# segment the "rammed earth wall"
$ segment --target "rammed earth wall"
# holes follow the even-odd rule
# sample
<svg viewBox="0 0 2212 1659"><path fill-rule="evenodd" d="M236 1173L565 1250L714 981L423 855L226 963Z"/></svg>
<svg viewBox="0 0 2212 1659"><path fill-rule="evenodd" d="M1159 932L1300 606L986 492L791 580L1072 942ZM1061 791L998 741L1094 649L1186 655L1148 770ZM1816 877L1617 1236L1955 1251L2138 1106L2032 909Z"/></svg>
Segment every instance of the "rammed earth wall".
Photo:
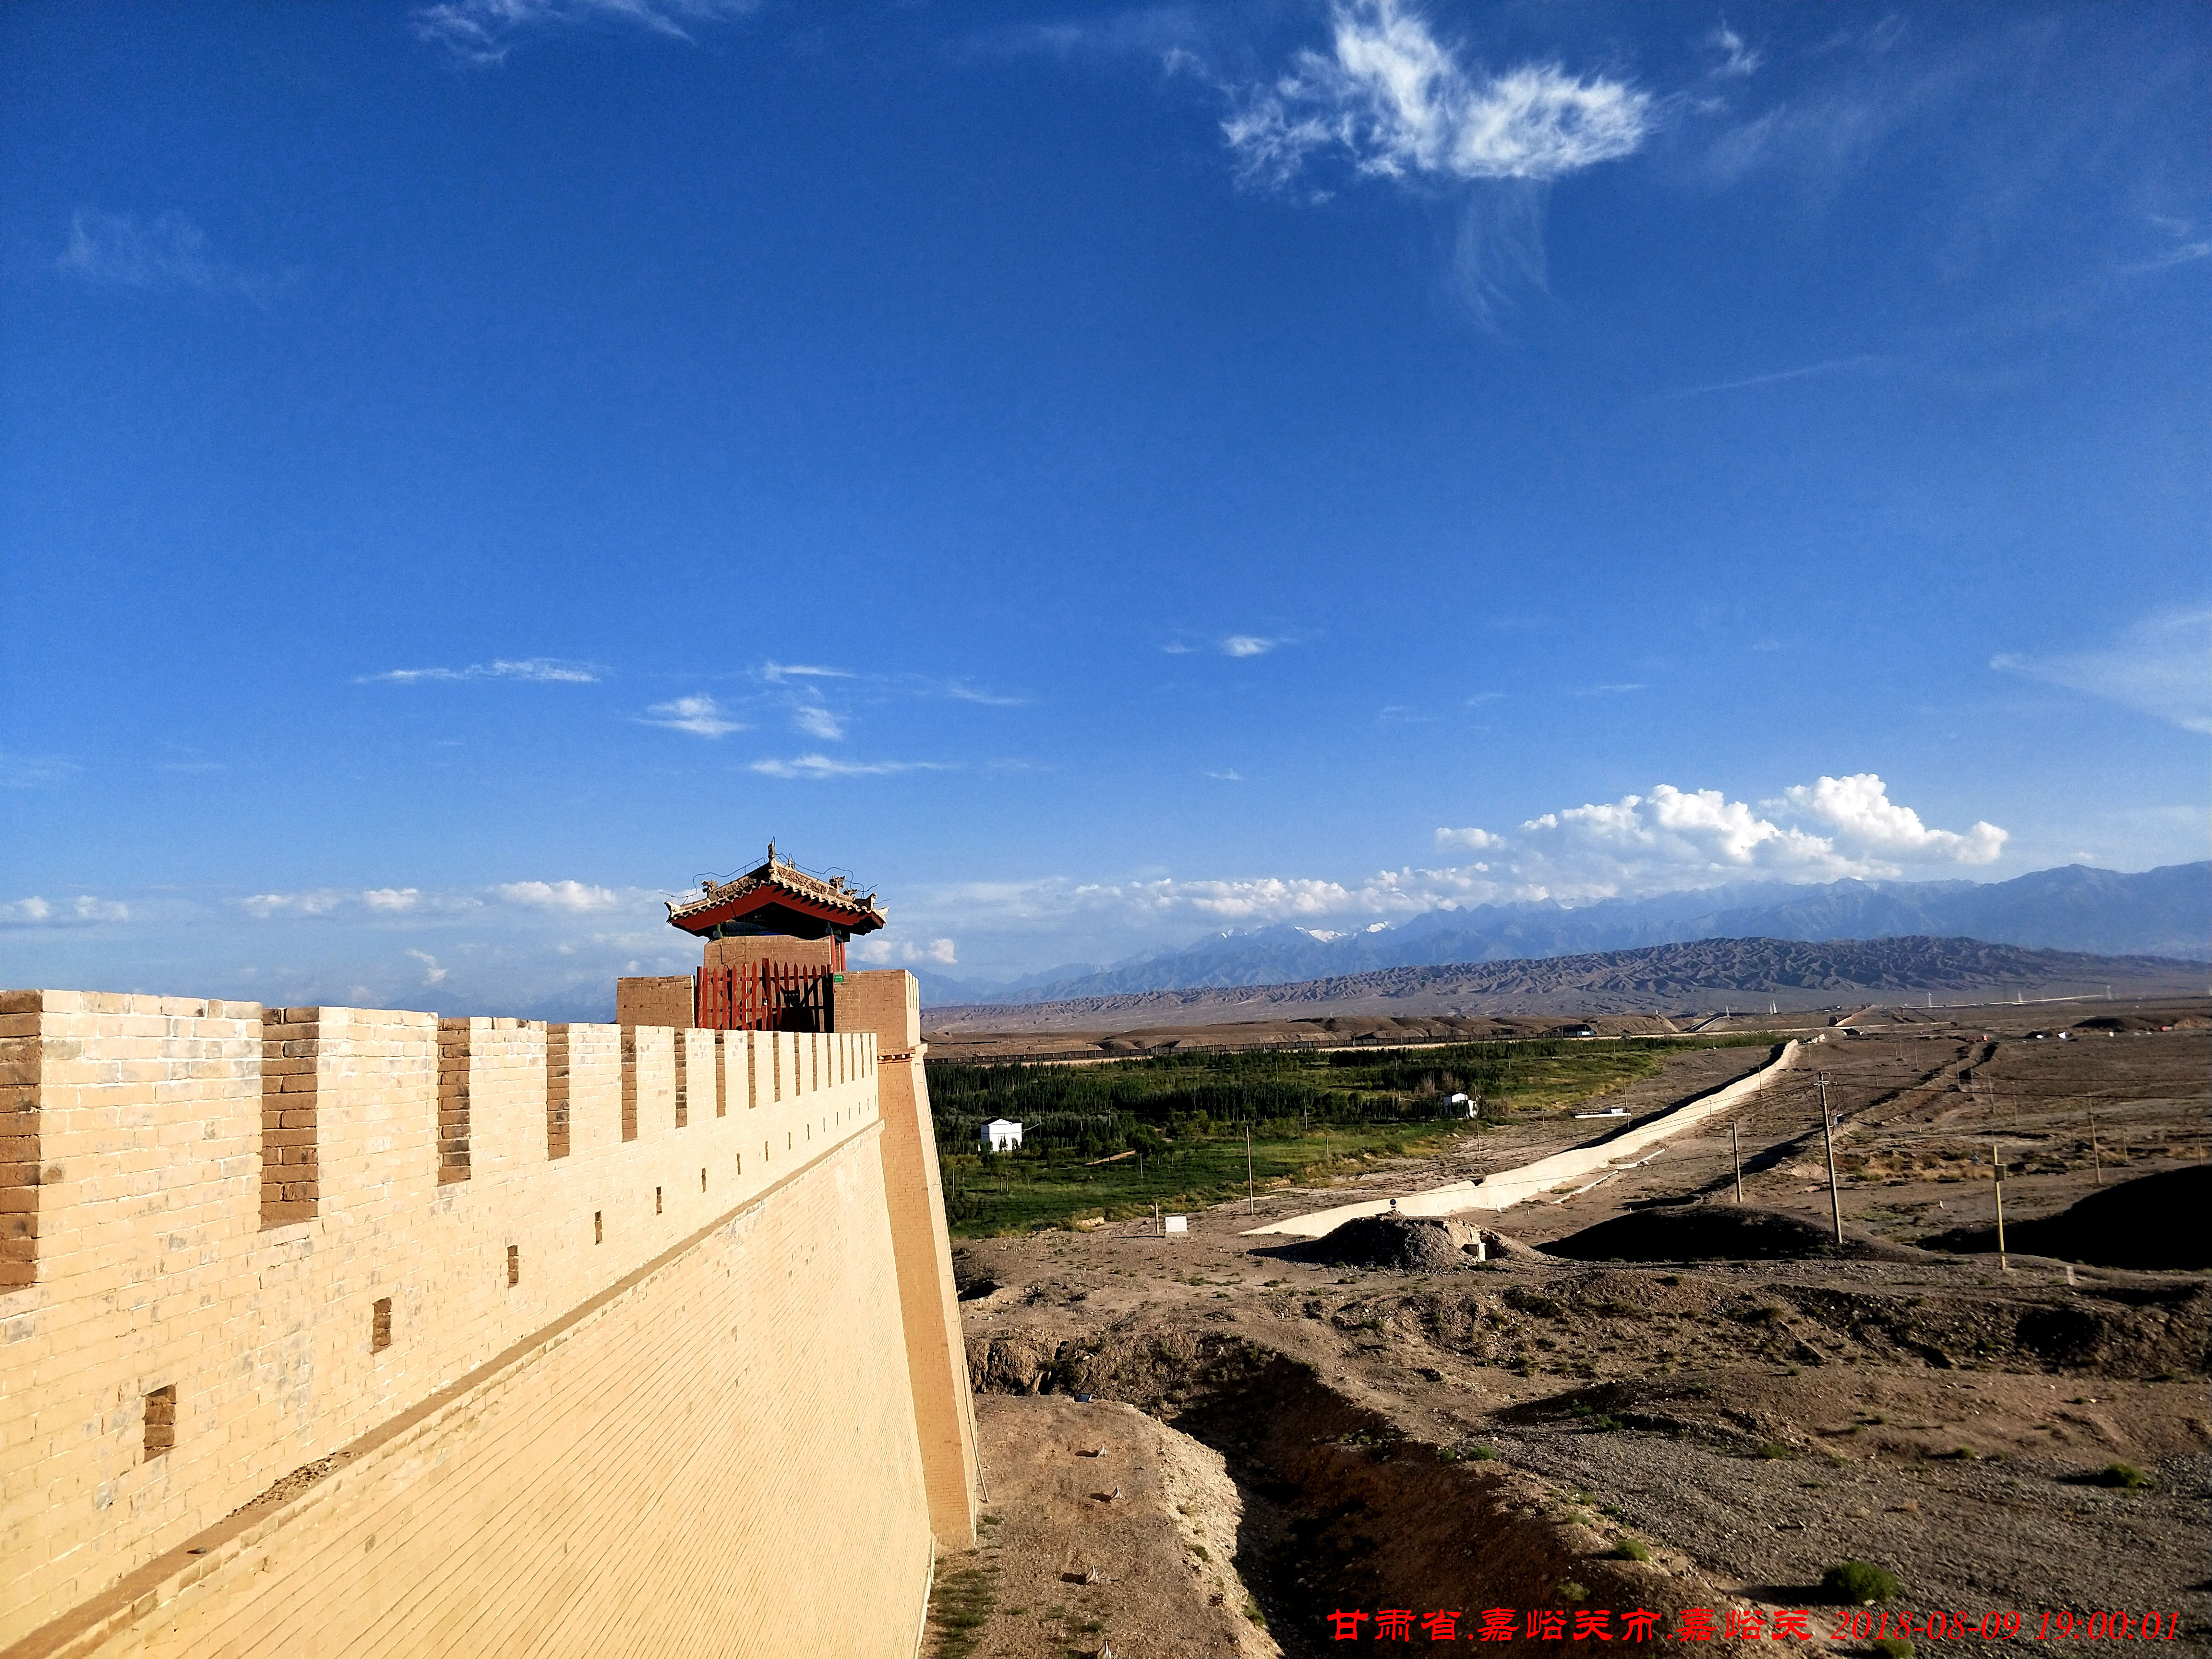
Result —
<svg viewBox="0 0 2212 1659"><path fill-rule="evenodd" d="M885 1091L874 1033L751 1034L532 1023L53 992L0 994L0 1655L901 1654L914 1650L936 1540L971 1540L973 1444L965 1394L942 1381L959 1328L928 1330L928 1281L951 1282L941 1219L918 1201L934 1184L933 1139L904 1062Z"/></svg>

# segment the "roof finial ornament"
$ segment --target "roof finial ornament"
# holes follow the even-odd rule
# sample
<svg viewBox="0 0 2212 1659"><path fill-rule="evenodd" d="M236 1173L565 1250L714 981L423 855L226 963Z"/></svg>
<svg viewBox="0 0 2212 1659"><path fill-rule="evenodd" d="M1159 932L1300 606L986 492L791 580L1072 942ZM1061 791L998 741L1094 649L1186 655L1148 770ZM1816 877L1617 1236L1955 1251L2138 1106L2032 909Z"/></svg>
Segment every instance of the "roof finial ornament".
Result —
<svg viewBox="0 0 2212 1659"><path fill-rule="evenodd" d="M768 844L768 861L771 866L776 862L775 845L771 838Z"/></svg>

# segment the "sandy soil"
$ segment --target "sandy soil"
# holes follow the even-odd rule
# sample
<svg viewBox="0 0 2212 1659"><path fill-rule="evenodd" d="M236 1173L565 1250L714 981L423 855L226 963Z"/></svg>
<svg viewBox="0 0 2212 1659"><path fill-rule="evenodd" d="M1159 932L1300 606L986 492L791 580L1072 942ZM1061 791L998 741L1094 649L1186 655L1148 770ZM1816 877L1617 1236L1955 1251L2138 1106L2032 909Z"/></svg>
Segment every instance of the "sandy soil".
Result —
<svg viewBox="0 0 2212 1659"><path fill-rule="evenodd" d="M1238 1501L1200 1507L1225 1547L1204 1546L1249 1589L1286 1654L1322 1652L1333 1608L1808 1608L1814 1650L1866 1652L1866 1643L1826 1639L1838 1616L1817 1587L1826 1565L1863 1558L1899 1577L1901 1610L2020 1611L2032 1635L2045 1612L2155 1608L2183 1615L2172 1652L2212 1652L2212 1607L2204 1563L2212 1430L2204 1393L2212 1276L1899 1249L1897 1259L1612 1263L1559 1260L1533 1248L1642 1206L1735 1193L1728 1127L1687 1135L1660 1158L1565 1204L1537 1200L1485 1220L1524 1247L1490 1266L1422 1274L1359 1272L1297 1259L1285 1240L1243 1237L1255 1222L1370 1193L1407 1192L1555 1151L1594 1127L1559 1117L1466 1139L1441 1158L1391 1162L1327 1192L1279 1192L1194 1217L1191 1233L1158 1238L1131 1227L972 1242L957 1251L972 1373L980 1390L1044 1407L1079 1389L1136 1407L1223 1458ZM1765 1093L1740 1122L1748 1201L1830 1223L1817 1079L1828 1077L1846 1226L1892 1244L1994 1218L1991 1139L2004 1155L2007 1216L2050 1214L2105 1184L2205 1158L2210 1032L2203 1029L2032 1040L2051 1011L2030 1008L1966 1028L1861 1010L1809 1050L1790 1085ZM1058 1626L988 1651L1159 1653L1188 1621L1191 1563L1133 1574L1096 1633ZM1648 1111L1750 1069L1763 1050L1686 1053L1620 1099ZM1073 1536L1011 1498L993 1530L998 1558L1053 1568ZM1034 1478L1010 1437L991 1454L994 1498ZM2212 1013L2203 1000L2125 1014L2152 1026ZM2140 1468L2150 1483L2133 1491L2094 1483L2115 1462ZM1147 1498L1162 1563L1179 1517ZM1559 1651L1562 1643L1486 1643L1490 1651Z"/></svg>

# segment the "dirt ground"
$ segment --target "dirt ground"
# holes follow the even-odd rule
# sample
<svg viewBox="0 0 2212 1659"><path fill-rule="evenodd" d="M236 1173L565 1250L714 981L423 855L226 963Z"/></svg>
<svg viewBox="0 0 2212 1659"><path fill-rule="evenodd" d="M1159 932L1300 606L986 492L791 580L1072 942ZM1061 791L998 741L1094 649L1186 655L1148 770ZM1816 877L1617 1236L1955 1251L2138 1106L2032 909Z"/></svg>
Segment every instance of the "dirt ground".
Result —
<svg viewBox="0 0 2212 1659"><path fill-rule="evenodd" d="M1844 1614L1818 1587L1827 1565L1863 1559L1897 1577L1894 1614L2020 1613L2022 1640L2105 1609L2180 1615L2171 1652L2212 1653L2212 1415L2205 1393L2212 1275L1917 1250L1915 1240L1995 1220L1990 1146L2002 1158L2007 1218L2048 1216L2104 1186L2206 1159L2212 1001L2166 1004L2017 1009L1961 1027L1911 1011L1850 1011L1739 1119L1747 1203L1832 1225L1818 1079L1827 1077L1844 1224L1893 1258L1614 1262L1557 1259L1536 1247L1654 1204L1735 1201L1729 1124L1706 1125L1594 1190L1480 1217L1512 1246L1501 1260L1428 1273L1366 1272L1304 1259L1292 1240L1243 1236L1266 1220L1515 1165L1586 1138L1597 1124L1534 1118L1462 1140L1440 1158L1388 1163L1328 1190L1279 1191L1192 1217L1189 1233L1158 1237L1139 1224L966 1243L955 1252L989 1476L994 1608L949 1654L1254 1654L1255 1635L1295 1656L1332 1650L1330 1612L1459 1611L1465 1641L1489 1607L1662 1613L1662 1638L1692 1608L1809 1613L1797 1651L1871 1652L1864 1639L1830 1639ZM1643 1115L1753 1068L1763 1049L1686 1053L1615 1100ZM1097 1504L1066 1447L1072 1432L1134 1466L1193 1471ZM1044 1600L1098 1528L1133 1565ZM1972 1633L1919 1643L1920 1652L2011 1645ZM1485 1642L1490 1652L1559 1651L1566 1641ZM2140 1471L2141 1486L2106 1485L2116 1463Z"/></svg>

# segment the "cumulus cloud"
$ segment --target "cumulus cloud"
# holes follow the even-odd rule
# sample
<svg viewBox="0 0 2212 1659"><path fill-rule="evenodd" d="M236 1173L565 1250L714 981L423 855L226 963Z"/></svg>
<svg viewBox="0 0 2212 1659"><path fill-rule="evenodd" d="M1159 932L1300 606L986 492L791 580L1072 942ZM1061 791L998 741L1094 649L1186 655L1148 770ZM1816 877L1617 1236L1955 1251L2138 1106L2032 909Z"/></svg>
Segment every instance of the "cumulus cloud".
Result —
<svg viewBox="0 0 2212 1659"><path fill-rule="evenodd" d="M613 908L621 902L620 895L607 888L566 879L558 882L526 881L498 884L491 890L507 902L536 908L580 913Z"/></svg>
<svg viewBox="0 0 2212 1659"><path fill-rule="evenodd" d="M411 887L404 889L385 888L364 890L361 896L364 906L372 910L390 913L410 911L416 908L421 899L419 890Z"/></svg>
<svg viewBox="0 0 2212 1659"><path fill-rule="evenodd" d="M730 718L711 696L701 694L679 698L651 706L641 722L708 738L716 738L746 728L743 723Z"/></svg>
<svg viewBox="0 0 2212 1659"><path fill-rule="evenodd" d="M143 222L132 216L81 207L72 216L69 234L57 267L70 276L100 285L149 290L190 290L216 295L248 295L257 291L260 283L213 256L205 234L183 213L170 210Z"/></svg>
<svg viewBox="0 0 2212 1659"><path fill-rule="evenodd" d="M958 964L955 941L950 938L937 938L921 941L897 941L878 936L852 945L851 949L857 959L882 965L927 963L941 967Z"/></svg>
<svg viewBox="0 0 2212 1659"><path fill-rule="evenodd" d="M1926 828L1914 810L1887 799L1884 781L1874 774L1858 774L1842 778L1821 777L1814 785L1790 787L1784 798L1799 811L1832 827L1839 841L1858 850L1912 862L1953 862L1969 865L1990 864L2000 856L2008 832L1986 822L1978 822L1964 833Z"/></svg>
<svg viewBox="0 0 2212 1659"><path fill-rule="evenodd" d="M480 908L482 901L470 895L449 892L426 895L416 887L385 887L366 890L329 888L251 894L228 901L230 905L258 920L368 915L374 916L465 911Z"/></svg>
<svg viewBox="0 0 2212 1659"><path fill-rule="evenodd" d="M1393 178L1427 174L1458 179L1553 179L1632 153L1642 144L1650 121L1650 97L1614 80L1573 76L1555 64L1524 64L1498 75L1464 66L1421 19L1390 0L1345 0L1333 9L1333 52L1302 51L1290 71L1243 94L1223 131L1245 177L1279 185L1297 175L1316 154L1340 151L1362 174Z"/></svg>
<svg viewBox="0 0 2212 1659"><path fill-rule="evenodd" d="M129 921L132 913L125 903L82 894L70 901L54 902L37 896L0 905L0 921L22 926L64 927Z"/></svg>
<svg viewBox="0 0 2212 1659"><path fill-rule="evenodd" d="M751 770L763 775L784 778L824 779L833 777L889 775L913 771L933 771L951 769L943 763L926 762L863 762L840 760L817 752L788 759L769 758L753 762Z"/></svg>
<svg viewBox="0 0 2212 1659"><path fill-rule="evenodd" d="M410 684L504 680L549 683L588 684L599 682L604 672L596 665L542 658L500 660L463 666L392 670L357 677L355 684Z"/></svg>
<svg viewBox="0 0 2212 1659"><path fill-rule="evenodd" d="M752 10L752 0L442 0L416 8L410 20L417 38L448 51L459 62L481 67L499 64L526 40L560 31L595 27L626 27L688 42L693 27Z"/></svg>
<svg viewBox="0 0 2212 1659"><path fill-rule="evenodd" d="M2194 732L2212 733L2212 608L2156 615L2132 623L2111 647L2042 658L2008 654L1994 658L1990 666L2116 702Z"/></svg>
<svg viewBox="0 0 2212 1659"><path fill-rule="evenodd" d="M1747 879L1802 882L1898 877L1911 866L1986 864L2001 851L2006 832L1984 823L1964 833L1928 829L1911 810L1890 801L1878 775L1861 775L1795 787L1764 810L1716 790L1686 790L1662 783L1645 793L1541 814L1503 834L1476 828L1437 830L1437 847L1481 853L1479 862L1383 870L1352 881L1300 877L1184 879L1165 877L1098 883L970 884L941 896L935 902L981 925L1011 926L1095 915L1139 927L1187 917L1243 927L1339 918L1402 917L1443 907L1551 899L1573 904L1702 888Z"/></svg>

